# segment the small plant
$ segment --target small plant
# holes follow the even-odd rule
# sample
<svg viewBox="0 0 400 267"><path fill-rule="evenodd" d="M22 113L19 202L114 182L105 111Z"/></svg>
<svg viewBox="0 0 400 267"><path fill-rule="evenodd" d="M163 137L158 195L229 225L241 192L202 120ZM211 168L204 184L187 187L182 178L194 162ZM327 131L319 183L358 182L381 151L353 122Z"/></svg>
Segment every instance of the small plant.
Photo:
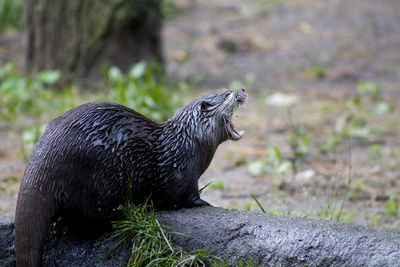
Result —
<svg viewBox="0 0 400 267"><path fill-rule="evenodd" d="M332 196L328 196L328 197L324 206L317 212L316 217L319 219L331 220L340 219L342 211L339 211L335 205L334 205L332 200ZM339 215L340 213L340 217Z"/></svg>
<svg viewBox="0 0 400 267"><path fill-rule="evenodd" d="M290 156L291 167L294 174L298 173L297 172L297 167L298 163L301 158L305 157L309 150L311 139L308 134L308 133L304 127L298 127L294 125L293 124L291 119L290 118L291 124L291 134L288 142L291 149L291 158Z"/></svg>
<svg viewBox="0 0 400 267"><path fill-rule="evenodd" d="M268 208L268 214L272 215L285 216L285 212L283 210L274 208L270 208L269 210Z"/></svg>
<svg viewBox="0 0 400 267"><path fill-rule="evenodd" d="M0 3L0 33L6 30L11 28L12 29L21 30L23 21L22 16L23 18L23 1L21 0L1 0Z"/></svg>
<svg viewBox="0 0 400 267"><path fill-rule="evenodd" d="M203 249L189 252L187 253L174 246L171 240L173 235L178 235L181 233L171 233L167 226L159 224L154 214L154 206L147 201L142 204L137 206L130 204L129 199L132 197L128 195L125 205L121 210L125 218L124 220L113 222L113 232L107 240L116 242L109 253L111 253L124 244L132 247L132 254L127 266L141 267L162 266L194 266L208 266L225 267L229 266L229 262L223 260L215 256L212 251ZM258 266L250 254L247 259L237 259L239 266Z"/></svg>
<svg viewBox="0 0 400 267"><path fill-rule="evenodd" d="M258 210L258 206L252 202L249 202L245 203L243 207L244 209L244 210L252 212L257 212Z"/></svg>
<svg viewBox="0 0 400 267"><path fill-rule="evenodd" d="M201 188L199 190L199 195L201 195L203 191L213 183L213 181L212 181L208 183Z"/></svg>
<svg viewBox="0 0 400 267"><path fill-rule="evenodd" d="M18 192L18 186L20 182L20 178L12 175L10 176L8 176L4 177L0 183L0 196L4 194L6 195L17 194Z"/></svg>
<svg viewBox="0 0 400 267"><path fill-rule="evenodd" d="M356 95L351 99L346 101L346 120L339 132L344 136L355 138L361 141L364 139L375 140L383 135L382 130L372 127L370 122L374 120L374 116L385 115L394 111L394 107L389 103L382 99L378 85L372 82L365 81L358 84L356 88Z"/></svg>
<svg viewBox="0 0 400 267"><path fill-rule="evenodd" d="M177 5L176 0L163 0L161 4L162 11L163 17L168 19L171 18L172 18L179 14L180 10Z"/></svg>
<svg viewBox="0 0 400 267"><path fill-rule="evenodd" d="M231 81L228 87L231 88L251 88L255 81L256 77L254 74L250 73L248 73L245 77L243 81L237 80L235 80Z"/></svg>
<svg viewBox="0 0 400 267"><path fill-rule="evenodd" d="M103 69L106 82L110 87L110 92L107 99L116 102L134 109L143 115L148 116L154 120L159 121L166 120L172 115L174 110L179 106L181 101L177 94L174 94L173 87L177 86L169 81L163 69L155 63L139 62L131 67L127 74L122 73L120 69L114 66L108 69Z"/></svg>
<svg viewBox="0 0 400 267"><path fill-rule="evenodd" d="M239 260L238 259L237 266L240 267L257 267L259 266L250 254L249 254L247 259L243 259L243 258Z"/></svg>
<svg viewBox="0 0 400 267"><path fill-rule="evenodd" d="M359 83L357 87L357 93L361 95L365 94L370 96L374 101L378 100L380 94L378 86L374 83L370 82L364 82L366 81Z"/></svg>
<svg viewBox="0 0 400 267"><path fill-rule="evenodd" d="M221 190L221 191L226 189L228 186L225 182L220 180L215 180L217 181L214 181L207 187L212 190L212 189L217 190Z"/></svg>
<svg viewBox="0 0 400 267"><path fill-rule="evenodd" d="M323 206L321 210L317 214L317 218L324 219L340 221L348 221L352 219L355 215L351 213L347 214L344 214L344 207L345 203L348 198L349 188L353 181L353 175L352 170L353 172L352 159L352 144L349 138L347 145L348 152L347 167L347 174L346 176L347 180L345 186L345 191L342 196L340 201L340 205L338 208L333 202L333 197L339 195L339 188L335 187L328 195L325 206ZM335 179L334 175L332 178Z"/></svg>
<svg viewBox="0 0 400 267"><path fill-rule="evenodd" d="M374 110L375 114L380 115L391 113L394 111L394 107L387 102L383 101L379 101L375 106Z"/></svg>
<svg viewBox="0 0 400 267"><path fill-rule="evenodd" d="M54 96L54 93L46 87L56 84L60 77L60 72L56 70L39 72L37 75L25 78L22 74L17 71L13 62L9 62L4 67L0 68L0 109L1 119L12 120L18 115L23 114L27 114L35 116L40 115L42 112L51 107L49 104Z"/></svg>
<svg viewBox="0 0 400 267"><path fill-rule="evenodd" d="M380 165L381 164L383 163L382 158L382 149L380 144L373 144L371 147L370 152L370 156L371 160L377 161Z"/></svg>
<svg viewBox="0 0 400 267"><path fill-rule="evenodd" d="M319 145L318 148L319 152L323 154L327 153L332 150L335 149L340 149L342 145L342 141L339 135L330 133L325 143Z"/></svg>
<svg viewBox="0 0 400 267"><path fill-rule="evenodd" d="M396 199L391 199L387 202L386 207L386 213L390 216L397 216L397 215L399 212L399 201Z"/></svg>
<svg viewBox="0 0 400 267"><path fill-rule="evenodd" d="M42 125L37 124L24 130L22 134L21 150L22 154L23 157L25 161L28 159L30 152L34 147L36 143L45 129L47 125L46 124L42 124Z"/></svg>
<svg viewBox="0 0 400 267"><path fill-rule="evenodd" d="M213 255L211 251L203 250L194 251L187 253L177 248L172 244L171 239L172 234L167 227L159 223L154 214L154 210L153 205L146 202L138 206L132 205L125 205L121 210L126 220L118 221L113 222L113 232L109 239L115 241L115 244L110 252L111 253L120 246L124 244L132 247L132 254L129 260L128 266L205 266L207 262L212 264L212 266L226 266L225 262Z"/></svg>
<svg viewBox="0 0 400 267"><path fill-rule="evenodd" d="M266 211L258 200L255 195L252 194L250 195L251 197L256 203L262 212L262 213L266 214Z"/></svg>
<svg viewBox="0 0 400 267"><path fill-rule="evenodd" d="M280 176L288 171L291 167L291 163L288 161L283 159L281 152L277 147L273 146L268 150L265 158L263 159L251 162L248 166L248 170L251 175L256 177L264 173L270 174L276 176Z"/></svg>
<svg viewBox="0 0 400 267"><path fill-rule="evenodd" d="M15 68L15 63L10 62L0 68L0 120L10 121L15 121L17 117L26 116L34 119L33 126L22 126L21 147L22 156L26 159L38 139L45 129L45 125L41 124L40 116L45 112L50 111L54 114L62 113L78 104L79 100L78 93L76 87L67 87L60 89L53 88L62 75L59 70L48 70L39 72L35 75L26 77Z"/></svg>
<svg viewBox="0 0 400 267"><path fill-rule="evenodd" d="M308 72L313 78L320 79L324 78L326 74L324 68L322 66L318 65L314 66L310 66L307 70L307 74Z"/></svg>
<svg viewBox="0 0 400 267"><path fill-rule="evenodd" d="M289 126L290 135L288 139L288 143L291 151L291 155L289 157L289 161L291 165L291 168L294 175L297 173L297 167L299 160L305 156L308 153L311 140L305 127L300 126L295 123L293 117L293 109L294 105L298 102L298 97L294 95L284 94L280 93L276 93L269 96L265 99L266 104L273 106L282 108L287 114Z"/></svg>

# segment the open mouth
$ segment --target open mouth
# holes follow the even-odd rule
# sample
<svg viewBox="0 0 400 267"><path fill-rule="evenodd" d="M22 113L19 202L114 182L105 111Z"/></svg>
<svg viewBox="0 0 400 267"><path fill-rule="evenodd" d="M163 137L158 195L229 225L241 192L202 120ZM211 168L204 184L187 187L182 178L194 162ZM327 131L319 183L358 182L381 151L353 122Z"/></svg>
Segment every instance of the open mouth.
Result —
<svg viewBox="0 0 400 267"><path fill-rule="evenodd" d="M236 141L241 139L244 133L244 130L239 130L235 127L239 127L237 124L232 121L233 113L237 108L245 105L247 99L247 95L244 90L245 89L240 89L234 92L236 100L235 103L232 108L232 112L230 117L226 125L229 136L231 140Z"/></svg>
<svg viewBox="0 0 400 267"><path fill-rule="evenodd" d="M234 123L231 120L229 123L228 130L230 137L231 140L236 141L241 139L244 133L244 130L237 130L235 127Z"/></svg>

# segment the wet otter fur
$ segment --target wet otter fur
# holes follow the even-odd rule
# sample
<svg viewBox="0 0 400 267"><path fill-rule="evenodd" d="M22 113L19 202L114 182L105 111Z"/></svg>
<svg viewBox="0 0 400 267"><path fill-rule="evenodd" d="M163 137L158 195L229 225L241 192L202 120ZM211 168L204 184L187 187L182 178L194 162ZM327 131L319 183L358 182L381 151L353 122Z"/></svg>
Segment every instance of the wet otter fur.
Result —
<svg viewBox="0 0 400 267"><path fill-rule="evenodd" d="M199 195L198 179L208 167L219 144L227 140L239 140L243 133L236 130L231 120L233 113L238 107L246 102L247 95L244 89L222 91L200 97L175 113L174 117L163 123L157 123L126 107L113 103L89 103L81 105L71 110L51 121L37 143L31 155L20 185L15 218L15 241L17 266L40 266L50 223L60 217L82 229L89 229L109 224L112 216L126 198L128 189L134 203L141 203L150 196L157 209L169 209L208 205Z"/></svg>

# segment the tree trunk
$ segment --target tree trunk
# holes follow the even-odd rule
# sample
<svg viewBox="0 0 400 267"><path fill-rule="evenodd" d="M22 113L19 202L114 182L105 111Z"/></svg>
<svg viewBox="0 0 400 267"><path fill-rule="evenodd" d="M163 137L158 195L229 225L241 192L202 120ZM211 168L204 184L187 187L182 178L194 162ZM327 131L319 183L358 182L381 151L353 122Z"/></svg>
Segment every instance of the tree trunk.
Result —
<svg viewBox="0 0 400 267"><path fill-rule="evenodd" d="M162 63L161 37L160 33L162 16L159 0L76 0L72 1L60 0L25 0L24 10L26 38L26 73L36 73L44 69L59 69L67 79L81 78L88 75L97 77L100 73L100 65L115 65L125 70L136 61L154 59Z"/></svg>

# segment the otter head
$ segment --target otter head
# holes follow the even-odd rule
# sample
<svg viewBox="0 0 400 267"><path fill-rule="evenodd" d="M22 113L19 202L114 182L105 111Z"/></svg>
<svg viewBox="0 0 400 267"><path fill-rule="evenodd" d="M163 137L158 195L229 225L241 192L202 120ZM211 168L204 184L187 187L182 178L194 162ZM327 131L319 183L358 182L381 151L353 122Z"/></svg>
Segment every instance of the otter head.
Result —
<svg viewBox="0 0 400 267"><path fill-rule="evenodd" d="M235 110L246 103L247 98L247 94L243 88L236 90L226 90L204 96L194 101L194 107L199 114L197 122L198 126L202 129L200 138L207 140L211 137L215 138L218 144L228 140L238 141L243 135L244 131L235 129L235 125L232 121L232 117Z"/></svg>
<svg viewBox="0 0 400 267"><path fill-rule="evenodd" d="M235 110L246 103L247 97L247 92L242 88L237 90L227 90L207 95L199 99L199 105L201 112L201 118L200 123L203 128L203 133L210 135L216 135L221 144L223 141L230 140L236 141L242 138L244 131L235 129L235 125L232 121L232 117Z"/></svg>
<svg viewBox="0 0 400 267"><path fill-rule="evenodd" d="M167 123L180 132L195 138L198 143L216 148L219 144L227 140L238 141L242 136L244 131L235 129L235 125L232 121L232 117L235 110L246 103L247 99L247 94L244 89L239 89L237 90L225 90L203 96L195 100L177 112L175 114Z"/></svg>

